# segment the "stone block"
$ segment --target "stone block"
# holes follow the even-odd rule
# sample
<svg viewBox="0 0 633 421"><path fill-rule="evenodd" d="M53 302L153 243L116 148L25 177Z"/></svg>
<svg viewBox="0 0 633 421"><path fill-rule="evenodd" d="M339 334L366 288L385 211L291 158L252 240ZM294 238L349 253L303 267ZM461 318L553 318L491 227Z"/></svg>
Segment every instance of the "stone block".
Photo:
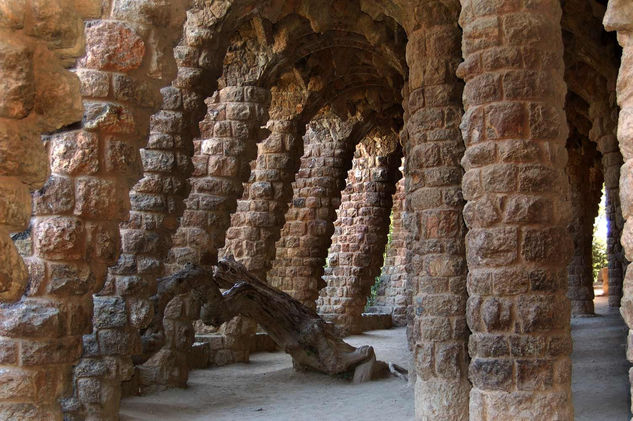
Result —
<svg viewBox="0 0 633 421"><path fill-rule="evenodd" d="M66 315L59 310L53 303L44 303L28 300L27 299L3 309L0 315L0 335L8 337L61 337L65 331L66 325Z"/></svg>
<svg viewBox="0 0 633 421"><path fill-rule="evenodd" d="M74 214L78 216L97 219L112 219L118 212L121 205L119 199L117 192L116 182L111 180L94 177L83 177L77 179L75 185L75 207Z"/></svg>
<svg viewBox="0 0 633 421"><path fill-rule="evenodd" d="M50 143L50 156L51 170L56 173L74 175L93 174L99 171L99 159L98 155L99 149L98 138L95 134L80 130L81 131L68 132L57 134L52 137Z"/></svg>
<svg viewBox="0 0 633 421"><path fill-rule="evenodd" d="M35 224L33 232L35 250L41 255L52 260L76 260L81 258L83 254L83 247L85 238L83 222L77 219L68 217L55 217L40 220Z"/></svg>
<svg viewBox="0 0 633 421"><path fill-rule="evenodd" d="M32 60L33 56L32 50L23 43L4 35L0 44L0 72L3 76L0 82L0 117L20 119L26 117L34 107L35 97L35 84ZM7 21L18 16L14 13L10 16L5 15L18 7L5 2L0 8L0 22Z"/></svg>
<svg viewBox="0 0 633 421"><path fill-rule="evenodd" d="M137 68L141 65L145 54L145 44L142 38L136 33L134 29L125 23L121 22L101 20L87 22L85 31L86 41L86 55L79 61L80 65L86 68L109 71L128 72Z"/></svg>

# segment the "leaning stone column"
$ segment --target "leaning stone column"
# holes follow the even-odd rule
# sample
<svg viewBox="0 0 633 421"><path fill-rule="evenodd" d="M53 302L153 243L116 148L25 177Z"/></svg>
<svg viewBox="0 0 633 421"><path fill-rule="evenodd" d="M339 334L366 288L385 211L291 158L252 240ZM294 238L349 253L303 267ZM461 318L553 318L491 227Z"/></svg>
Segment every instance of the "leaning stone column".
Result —
<svg viewBox="0 0 633 421"><path fill-rule="evenodd" d="M271 135L258 145L258 155L249 181L246 185L242 199L238 201L237 211L231 217L231 225L226 234L226 244L221 254L225 256L232 255L251 272L264 281L275 255L275 243L279 237L288 205L292 195L292 185L303 151L303 139L298 133L297 122L290 120L271 120L268 125Z"/></svg>
<svg viewBox="0 0 633 421"><path fill-rule="evenodd" d="M400 176L398 169L401 159L400 149L397 145L397 137L389 134L374 136L374 132L370 132L357 147L352 166L348 174L347 185L341 196L341 203L335 224L335 229L324 278L327 286L322 292L317 304L318 311L325 320L334 322L343 334L361 333L362 312L371 288L380 272L389 229L393 195L396 183Z"/></svg>
<svg viewBox="0 0 633 421"><path fill-rule="evenodd" d="M470 397L470 420L513 419L573 420L570 382L571 370L570 304L565 295L567 287L567 263L573 249L566 227L570 217L569 184L564 173L567 156L565 145L568 132L564 110L565 92L560 2L556 0L516 3L485 0L462 0L460 23L464 29L462 48L464 59L457 73L466 80L463 97L466 110L461 125L467 149L463 161L464 168L463 193L467 203L464 213L469 232L466 238L468 270L468 324L472 332L469 343L470 362L469 377L473 385Z"/></svg>
<svg viewBox="0 0 633 421"><path fill-rule="evenodd" d="M332 114L309 122L304 139L304 154L293 186L294 196L286 215L280 238L276 245L276 257L268 277L269 284L287 293L308 307L315 308L319 289L323 287L322 275L334 227L334 222L340 202L340 194L345 185L345 179L350 166L354 149L360 135L367 130L361 128L367 124L355 122L343 122Z"/></svg>
<svg viewBox="0 0 633 421"><path fill-rule="evenodd" d="M617 135L620 149L624 162L620 174L620 195L622 210L622 215L626 222L622 233L621 242L628 260L633 260L633 211L633 86L631 82L633 78L633 3L625 0L610 0L604 19L605 29L612 31L618 31L618 41L623 48L622 59L616 91L618 103L621 108L618 124L618 131ZM627 344L627 359L633 363L633 318L633 270L626 270L620 312L630 329ZM633 368L629 372L629 377L633 379Z"/></svg>
<svg viewBox="0 0 633 421"><path fill-rule="evenodd" d="M464 205L461 192L462 170L459 163L465 151L459 125L462 114L461 95L464 84L454 75L461 58L459 46L461 33L457 25L458 8L451 10L438 6L425 14L426 26L410 35L407 50L407 59L410 69L408 110L410 115L406 124L408 139L405 150L406 194L405 209L409 231L407 239L408 258L407 273L412 291L412 317L409 327L415 372L416 419L425 421L438 420L466 420L468 416L468 397L470 386L467 377L468 356L467 351L468 329L466 325L466 267L464 243L465 230L462 215Z"/></svg>
<svg viewBox="0 0 633 421"><path fill-rule="evenodd" d="M49 236L45 240L49 255L39 252L33 256L30 220L33 211L40 215L58 215L73 210L74 201L72 180L63 176L52 178L44 185L50 174L47 146L40 135L80 121L82 116L80 84L76 77L66 69L83 51L84 36L81 15L93 17L99 8L96 2L85 1L81 10L76 9L73 1L62 0L54 2L36 2L14 1L0 3L0 366L0 420L62 420L59 400L70 388L70 368L81 355L81 335L89 329L91 310L81 293L94 285L91 281L74 275L74 258L64 259L68 244L82 244L83 237L69 236L64 238L63 222L48 231ZM30 195L34 190L37 198L33 203ZM12 237L8 234L25 231Z"/></svg>
<svg viewBox="0 0 633 421"><path fill-rule="evenodd" d="M574 253L568 268L568 287L567 296L571 302L572 316L587 316L594 315L594 301L592 262L592 247L594 222L598 213L603 181L602 171L598 168L600 164L595 144L584 138L576 132L569 140L567 149L569 158L566 171L570 184L570 193L572 209L572 216L569 226L569 231L572 237L574 245Z"/></svg>
<svg viewBox="0 0 633 421"><path fill-rule="evenodd" d="M607 240L607 252L609 280L609 306L619 308L622 295L623 279L628 262L624 256L624 251L620 242L624 225L619 193L620 169L623 163L622 155L618 146L618 140L616 136L617 126L617 116L615 112L616 106L609 91L602 93L604 100L595 102L590 105L589 116L592 122L592 127L589 134L591 140L597 144L602 156L602 163L604 178L604 186L606 197ZM607 88L612 89L611 83L608 83Z"/></svg>
<svg viewBox="0 0 633 421"><path fill-rule="evenodd" d="M168 259L168 272L175 272L189 262L209 268L217 262L217 250L223 245L231 214L242 191L242 183L246 181L250 172L249 162L254 156L257 143L260 139L260 126L266 122L270 95L267 89L252 87L227 87L215 93L206 103L208 107L207 115L200 125L202 139L194 141L193 173L190 180L191 188L180 226L172 238L172 245ZM192 321L198 319L199 306L186 294L175 298L163 309L155 309L154 322L145 333L146 352L156 351L153 339L163 346L139 368L141 390L148 391L176 386L185 387L189 371L187 356L194 339Z"/></svg>
<svg viewBox="0 0 633 421"><path fill-rule="evenodd" d="M608 279L609 287L608 291L610 307L619 307L622 296L624 274L628 264L620 241L624 225L620 197L620 169L623 163L623 158L618 146L617 140L614 136L616 122L612 120L612 113L609 108L602 118L594 118L594 127L591 132L598 140L599 149L602 154L602 162L604 177L604 185L606 197L606 203L605 210L608 227L607 235ZM599 120L607 121L600 124ZM601 131L599 127L603 127Z"/></svg>
<svg viewBox="0 0 633 421"><path fill-rule="evenodd" d="M391 218L391 230L388 244L386 248L384 264L380 278L380 287L377 293L375 307L390 313L394 326L407 326L407 307L408 303L406 289L407 276L406 269L406 255L407 251L406 242L407 231L403 224L403 219L405 192L405 183L403 177L396 185L396 191L393 197L393 204Z"/></svg>

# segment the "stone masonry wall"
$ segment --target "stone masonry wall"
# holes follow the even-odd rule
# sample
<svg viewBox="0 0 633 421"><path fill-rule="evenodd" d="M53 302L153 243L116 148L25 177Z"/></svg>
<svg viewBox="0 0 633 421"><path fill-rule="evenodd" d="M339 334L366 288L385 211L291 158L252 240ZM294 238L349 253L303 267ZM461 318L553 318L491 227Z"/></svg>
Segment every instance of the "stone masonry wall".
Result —
<svg viewBox="0 0 633 421"><path fill-rule="evenodd" d="M116 265L109 268L109 278L114 285L124 285L133 281L140 287L123 291L111 290L108 295L98 299L108 303L124 303L130 313L127 324L119 326L136 345L109 357L129 363L134 355L135 363L144 362L148 357L148 340L139 336L148 326L153 319L155 310L149 299L157 290L157 279L164 274L164 263L171 245L171 236L179 225L185 199L189 192L187 179L192 170L191 157L193 153L192 137L198 130L198 122L205 113L204 98L212 92L213 78L215 63L200 58L211 52L206 44L210 39L209 34L201 30L202 23L198 17L201 11L191 8L183 28L184 35L172 52L177 68L177 74L170 86L162 89L162 109L151 117L149 138L141 153L143 176L134 186L130 194L131 203L130 216L120 227L122 238L122 252ZM128 381L129 373L125 377L116 380L125 382L123 393L138 393L138 378ZM161 331L152 336L152 345L159 348L164 339ZM106 304L104 310L109 311Z"/></svg>
<svg viewBox="0 0 633 421"><path fill-rule="evenodd" d="M468 203L464 213L469 232L466 237L468 270L468 291L467 318L472 334L469 341L470 364L469 377L473 385L470 396L470 420L511 419L573 419L571 395L571 368L570 305L565 295L567 288L567 263L573 247L566 229L570 217L569 184L563 170L567 159L565 144L568 132L564 110L566 87L564 81L563 47L560 27L561 9L558 0L519 3L485 0L462 0L460 23L464 29L462 48L464 59L457 73L466 80L463 97L466 110L462 123L465 144L463 194Z"/></svg>
<svg viewBox="0 0 633 421"><path fill-rule="evenodd" d="M100 11L97 2L85 1L78 2L57 0L45 2L6 1L0 4L0 157L0 322L0 352L1 358L0 419L61 420L61 410L58 399L69 391L69 369L81 353L81 335L88 327L84 316L90 307L79 307L74 303L63 274L67 266L53 262L61 256L55 254L55 244L70 244L71 238L62 239L63 233L50 229L51 238L42 237L42 226L34 221L39 230L38 244L48 251L23 260L8 234L29 228L27 232L14 236L21 253L31 256L31 244L29 221L33 211L39 214L56 213L62 208L73 208L72 184L53 178L37 194L32 204L30 192L42 188L50 173L46 147L39 136L44 132L50 132L81 120L82 110L79 80L63 67L69 67L77 56L83 54L84 38L82 18L97 15ZM45 268L48 264L51 276L46 276ZM44 200L53 196L55 200Z"/></svg>
<svg viewBox="0 0 633 421"><path fill-rule="evenodd" d="M271 132L267 139L258 145L258 151L249 180L245 185L243 197L238 201L237 210L231 217L231 225L226 234L226 245L220 253L225 256L231 255L256 276L265 281L275 255L275 243L279 237L288 205L292 196L292 185L303 149L303 140L296 122L292 120L271 120L268 124L268 128Z"/></svg>
<svg viewBox="0 0 633 421"><path fill-rule="evenodd" d="M394 138L378 136L372 131L357 147L351 169L348 174L347 186L341 195L341 204L338 211L324 278L327 285L321 292L317 305L319 314L326 320L334 323L343 334L358 333L362 331L361 316L372 286L380 272L389 229L389 221L396 182L401 177L398 169L401 157L400 149L395 146Z"/></svg>
<svg viewBox="0 0 633 421"><path fill-rule="evenodd" d="M280 238L276 245L276 257L268 277L270 285L286 292L305 305L315 309L319 290L324 286L322 276L328 250L334 230L334 222L340 202L340 193L345 185L345 178L351 164L353 152L359 136L366 131L366 125L354 121L342 122L336 116L327 115L312 121L308 124L304 138L304 153L293 187L294 195L285 219Z"/></svg>
<svg viewBox="0 0 633 421"><path fill-rule="evenodd" d="M633 200L633 82L633 3L623 0L610 0L604 19L605 28L610 31L617 31L618 41L623 48L621 65L617 85L617 100L621 109L619 117L617 137L619 142L619 149L624 160L621 170L619 189L622 208L622 216L626 220L622 234L621 242L628 260L633 260ZM633 327L633 270L628 269L624 281L620 312L630 329ZM627 345L627 359L633 362L633 330L629 330ZM629 372L629 378L633 380L633 368Z"/></svg>

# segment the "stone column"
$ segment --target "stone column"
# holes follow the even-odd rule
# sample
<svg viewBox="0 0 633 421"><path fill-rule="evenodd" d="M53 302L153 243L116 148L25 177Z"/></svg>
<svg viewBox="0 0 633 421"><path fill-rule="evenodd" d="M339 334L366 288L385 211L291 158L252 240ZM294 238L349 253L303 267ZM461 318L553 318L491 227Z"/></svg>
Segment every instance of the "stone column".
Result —
<svg viewBox="0 0 633 421"><path fill-rule="evenodd" d="M209 268L216 263L218 249L223 245L226 231L229 226L230 216L242 191L242 183L246 181L250 172L249 163L254 156L257 142L261 139L261 125L266 122L270 95L267 89L252 87L227 87L217 92L206 102L208 109L206 117L200 124L202 139L194 141L193 173L190 179L191 191L185 203L186 207L179 227L172 239L172 247L169 253L167 271L173 273L189 262ZM141 390L148 391L176 386L185 387L188 375L187 357L194 339L192 321L198 319L199 307L189 294L174 298L165 309L155 309L158 315L154 319L162 322L161 326L152 326L144 333L149 347L146 352L156 351L156 345L150 345L154 338L163 347L139 368Z"/></svg>
<svg viewBox="0 0 633 421"><path fill-rule="evenodd" d="M633 3L625 0L610 0L604 19L605 28L610 31L618 31L618 41L623 48L622 59L617 86L617 100L621 110L619 115L617 139L624 162L621 168L619 189L623 216L626 221L622 233L621 242L628 261L633 260L633 200L633 86L631 82L633 78ZM633 300L633 271L628 269L624 280L620 312L630 329L627 344L627 359L633 363ZM633 379L633 368L629 372L629 377Z"/></svg>
<svg viewBox="0 0 633 421"><path fill-rule="evenodd" d="M345 185L345 179L350 166L355 145L362 133L366 132L365 124L353 122L343 122L332 114L309 122L304 139L304 154L293 186L294 196L286 216L280 239L276 245L276 257L268 277L270 285L284 291L307 306L316 309L316 301L319 289L324 287L322 279L323 271L334 228L334 222L340 202L340 193Z"/></svg>
<svg viewBox="0 0 633 421"><path fill-rule="evenodd" d="M81 292L82 286L75 285L71 272L64 280L65 264L55 262L64 252L64 246L48 261L40 252L33 257L30 221L32 212L56 214L74 207L73 186L69 179L56 177L44 184L50 173L46 147L40 135L80 121L82 114L80 84L76 77L66 69L83 51L84 39L82 17L94 17L93 13L98 13L98 5L85 0L78 9L72 1L31 2L13 1L1 3L0 10L0 358L1 369L0 420L61 420L60 398L70 387L69 369L81 354L81 334L86 331L92 309L74 295ZM63 232L50 230L46 245L51 254L56 244L71 244L75 238L62 239ZM45 265L57 270L46 276ZM32 204L31 191L41 198ZM29 230L13 236L14 244L9 234ZM17 251L28 257L25 262Z"/></svg>
<svg viewBox="0 0 633 421"><path fill-rule="evenodd" d="M406 242L407 231L403 225L403 217L405 193L405 184L403 177L396 185L396 191L393 197L393 202L389 240L386 248L384 264L380 278L380 284L374 305L377 310L391 314L394 326L407 326L407 306L408 302L406 288L407 279L406 268L406 255L407 251Z"/></svg>
<svg viewBox="0 0 633 421"><path fill-rule="evenodd" d="M571 395L571 368L570 305L565 295L567 288L567 264L574 248L566 229L570 217L569 184L564 173L567 156L565 145L568 132L563 108L566 91L564 80L563 48L560 23L561 9L558 0L518 3L484 0L463 0L460 23L464 29L462 48L464 59L457 74L466 80L463 97L466 110L461 126L465 142L463 193L467 203L464 214L469 231L466 237L469 297L467 307L468 324L472 332L469 342L470 363L469 376L473 386L470 396L470 420L513 419L573 419Z"/></svg>
<svg viewBox="0 0 633 421"><path fill-rule="evenodd" d="M250 180L246 183L243 197L239 200L236 212L231 215L231 225L226 234L226 244L221 254L225 256L231 255L250 271L264 281L275 255L275 243L279 238L287 208L292 196L292 185L303 149L303 138L299 135L296 122L289 120L271 120L267 126L271 133L268 138L259 144L257 158L253 165Z"/></svg>
<svg viewBox="0 0 633 421"><path fill-rule="evenodd" d="M571 302L572 316L588 316L594 314L594 300L592 262L593 225L597 215L602 192L603 178L600 168L599 155L596 149L596 145L585 138L583 139L579 133L575 132L570 137L567 148L569 158L566 171L570 184L572 215L568 230L572 237L574 245L574 253L568 268L568 287L567 296Z"/></svg>
<svg viewBox="0 0 633 421"><path fill-rule="evenodd" d="M621 242L621 238L624 224L620 199L620 169L623 163L623 158L618 146L615 127L617 123L611 112L606 111L602 117L594 118L594 126L592 130L592 135L597 138L599 149L602 154L602 164L604 176L604 186L606 197L606 203L605 210L608 228L607 233L608 281L609 287L608 294L610 307L619 307L622 296L624 275L628 265Z"/></svg>
<svg viewBox="0 0 633 421"><path fill-rule="evenodd" d="M341 196L341 204L338 211L324 278L327 285L321 292L317 305L318 311L325 320L335 323L343 334L362 333L362 313L372 286L380 272L389 229L392 204L392 196L395 191L395 185L400 176L398 169L401 157L401 153L395 136L373 136L374 132L370 132L357 147L351 169L348 174L347 185Z"/></svg>
<svg viewBox="0 0 633 421"><path fill-rule="evenodd" d="M466 420L468 416L468 397L470 386L467 377L468 356L467 351L468 329L466 325L466 267L464 241L465 229L463 218L472 217L472 213L462 215L464 208L461 189L463 171L459 163L465 150L459 127L461 117L463 113L461 99L463 84L454 74L461 59L460 48L461 33L457 25L458 9L448 10L437 1L435 8L428 10L424 16L425 26L410 35L407 47L407 60L410 70L408 111L410 115L406 123L408 138L405 149L406 193L405 207L408 230L407 242L408 258L407 272L412 292L412 315L409 328L415 374L416 420Z"/></svg>
<svg viewBox="0 0 633 421"><path fill-rule="evenodd" d="M623 158L618 146L618 140L616 136L618 122L615 103L611 103L610 92L599 92L605 99L590 103L589 116L592 122L592 126L589 135L591 140L597 144L602 156L602 163L604 178L604 186L606 197L607 241L607 249L609 281L609 306L619 308L622 295L623 277L628 264L620 241L624 224L620 202L619 188L620 176L620 169L623 163ZM609 83L606 88L612 88Z"/></svg>

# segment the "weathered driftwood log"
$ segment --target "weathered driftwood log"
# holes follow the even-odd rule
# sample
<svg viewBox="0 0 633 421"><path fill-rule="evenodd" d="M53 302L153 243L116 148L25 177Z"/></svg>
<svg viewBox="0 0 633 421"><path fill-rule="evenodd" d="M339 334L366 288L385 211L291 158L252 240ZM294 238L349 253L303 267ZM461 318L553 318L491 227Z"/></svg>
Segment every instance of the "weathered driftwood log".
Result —
<svg viewBox="0 0 633 421"><path fill-rule="evenodd" d="M162 315L167 304L175 296L191 290L204 301L200 317L205 324L218 326L238 315L246 316L257 322L270 336L281 349L292 356L296 366L305 369L311 369L331 375L341 374L353 376L354 383L387 376L390 370L386 363L377 361L372 346L364 346L356 348L343 341L325 321L321 319L315 311L308 308L287 294L270 287L251 274L240 264L231 259L226 259L219 262L213 274L203 268L191 266L160 281L158 293L153 298L155 309L154 320L146 332L144 343L148 346L151 342L152 333L160 330L155 328L162 320Z"/></svg>

